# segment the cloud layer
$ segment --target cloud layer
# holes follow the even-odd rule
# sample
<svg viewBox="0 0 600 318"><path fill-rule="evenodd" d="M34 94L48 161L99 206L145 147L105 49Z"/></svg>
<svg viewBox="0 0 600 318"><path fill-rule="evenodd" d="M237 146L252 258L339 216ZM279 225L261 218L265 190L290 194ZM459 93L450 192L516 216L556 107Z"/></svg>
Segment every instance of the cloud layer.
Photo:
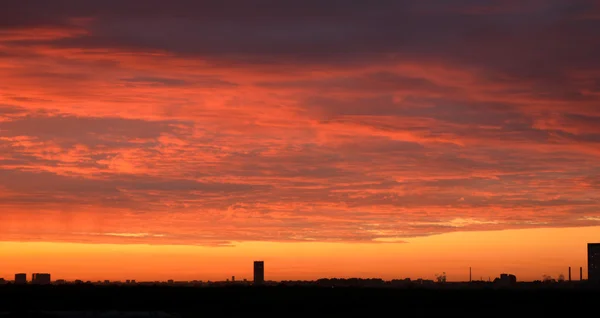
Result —
<svg viewBox="0 0 600 318"><path fill-rule="evenodd" d="M161 1L74 1L8 1L0 16L0 132L0 221L7 226L0 239L93 242L133 242L226 245L247 240L396 242L411 237L472 230L599 225L600 215L600 52L600 7L594 0L512 1L335 1Z"/></svg>

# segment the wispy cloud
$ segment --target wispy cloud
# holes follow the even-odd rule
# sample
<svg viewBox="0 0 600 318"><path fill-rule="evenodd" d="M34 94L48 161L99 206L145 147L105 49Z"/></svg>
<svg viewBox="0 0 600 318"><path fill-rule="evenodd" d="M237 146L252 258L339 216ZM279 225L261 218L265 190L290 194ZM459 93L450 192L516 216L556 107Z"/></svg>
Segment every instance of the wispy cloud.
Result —
<svg viewBox="0 0 600 318"><path fill-rule="evenodd" d="M165 237L165 235L164 234L160 234L140 233L75 233L73 234L94 235L100 235L100 236L104 235L108 236L127 237L141 238L148 237Z"/></svg>

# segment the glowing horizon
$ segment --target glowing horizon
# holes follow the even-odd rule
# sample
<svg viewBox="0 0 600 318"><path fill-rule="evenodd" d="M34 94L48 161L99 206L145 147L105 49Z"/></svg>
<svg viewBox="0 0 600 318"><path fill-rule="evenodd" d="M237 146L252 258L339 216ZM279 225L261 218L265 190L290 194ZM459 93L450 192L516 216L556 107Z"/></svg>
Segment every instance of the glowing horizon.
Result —
<svg viewBox="0 0 600 318"><path fill-rule="evenodd" d="M15 273L50 272L53 280L114 281L166 281L170 279L177 281L224 281L234 276L240 281L244 279L252 280L252 265L254 260L265 260L266 280L315 280L321 278L381 278L386 280L406 278L417 279L435 279L435 275L445 272L449 281L469 281L469 266L473 271L473 280L493 279L503 273L515 274L519 281L541 280L544 274L556 278L561 274L568 278L568 267L572 267L572 280L579 280L579 267L583 267L583 280L587 279L587 243L597 239L600 227L553 229L549 228L476 232L459 232L411 239L405 243L311 243L241 242L227 247L203 246L129 244L101 244L18 242L0 242L0 253L5 256L0 276L10 281ZM534 239L545 236L544 240Z"/></svg>

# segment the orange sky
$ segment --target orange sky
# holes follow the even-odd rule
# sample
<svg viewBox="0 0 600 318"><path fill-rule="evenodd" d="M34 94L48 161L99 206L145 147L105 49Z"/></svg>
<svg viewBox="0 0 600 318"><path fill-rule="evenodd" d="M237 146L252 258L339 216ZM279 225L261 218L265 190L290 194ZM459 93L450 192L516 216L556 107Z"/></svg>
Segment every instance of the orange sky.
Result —
<svg viewBox="0 0 600 318"><path fill-rule="evenodd" d="M506 270L531 280L583 265L585 242L600 240L600 186L600 42L595 30L600 28L600 8L595 1L464 1L354 1L341 7L325 0L286 1L259 9L243 0L146 2L143 8L126 1L29 0L5 0L7 9L0 13L0 238L3 255L19 252L0 272L8 278L12 271L52 271L56 277L125 278L139 272L139 279L166 278L172 269L184 278L246 276L253 257L264 257L274 278L337 276L430 276L445 269L451 279L463 279L469 263L487 277ZM206 267L196 267L198 256L219 256ZM497 254L472 245L494 240ZM128 264L120 274L114 264ZM285 256L299 249L302 255Z"/></svg>
<svg viewBox="0 0 600 318"><path fill-rule="evenodd" d="M267 280L310 280L327 277L378 277L386 279L407 278L435 279L435 274L446 272L449 281L466 281L469 277L468 267L472 267L473 279L493 279L506 272L515 274L519 280L538 280L547 275L557 278L561 274L568 278L568 267L572 266L572 278L579 280L579 267L583 267L584 280L587 276L586 243L597 239L600 227L585 228L513 230L478 232L462 232L410 239L405 243L382 244L364 243L306 243L250 242L236 243L234 247L216 247L173 245L51 243L24 243L8 242L0 243L0 248L3 258L0 276L11 280L15 272L51 272L54 279L119 280L135 279L139 281L170 280L225 280L233 275L238 279L252 279L252 261L265 260Z"/></svg>

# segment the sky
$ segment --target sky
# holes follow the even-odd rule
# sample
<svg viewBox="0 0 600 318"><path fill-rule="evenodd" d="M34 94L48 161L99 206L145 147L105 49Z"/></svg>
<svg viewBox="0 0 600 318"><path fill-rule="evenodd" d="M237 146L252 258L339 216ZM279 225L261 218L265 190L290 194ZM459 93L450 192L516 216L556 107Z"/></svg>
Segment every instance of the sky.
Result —
<svg viewBox="0 0 600 318"><path fill-rule="evenodd" d="M586 265L585 243L600 241L600 27L600 2L591 0L378 0L292 0L148 1L4 0L0 20L0 255L7 259L0 266L0 277L10 278L19 270L50 271L64 278L101 279L223 279L236 274L251 278L252 259L265 259L268 279L312 279L322 277L432 277L446 270L451 281L468 279L468 267L475 265L482 278L510 271L529 281Z"/></svg>

